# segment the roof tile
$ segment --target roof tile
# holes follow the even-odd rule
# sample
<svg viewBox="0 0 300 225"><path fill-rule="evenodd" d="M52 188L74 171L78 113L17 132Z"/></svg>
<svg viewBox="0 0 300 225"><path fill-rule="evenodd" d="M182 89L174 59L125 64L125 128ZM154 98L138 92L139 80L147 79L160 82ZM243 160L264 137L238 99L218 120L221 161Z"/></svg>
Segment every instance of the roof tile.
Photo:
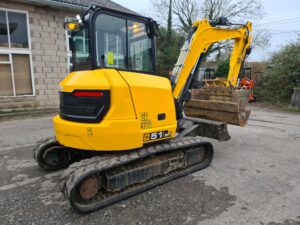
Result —
<svg viewBox="0 0 300 225"><path fill-rule="evenodd" d="M85 7L87 7L91 5L89 4L93 4L108 8L110 8L116 10L133 14L137 14L137 13L131 10L116 3L110 0L52 0L50 1L59 2L68 3L70 4L77 5Z"/></svg>

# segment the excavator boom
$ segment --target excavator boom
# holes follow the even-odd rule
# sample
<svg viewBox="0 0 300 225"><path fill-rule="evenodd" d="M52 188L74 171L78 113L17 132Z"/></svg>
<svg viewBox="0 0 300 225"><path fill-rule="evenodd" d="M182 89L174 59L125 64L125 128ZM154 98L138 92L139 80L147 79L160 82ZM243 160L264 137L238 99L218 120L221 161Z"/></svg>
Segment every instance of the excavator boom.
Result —
<svg viewBox="0 0 300 225"><path fill-rule="evenodd" d="M246 57L249 53L251 49L252 31L252 25L250 21L244 25L234 25L222 20L218 22L211 22L206 19L204 19L194 23L175 66L173 70L173 97L177 100L179 107L183 108L184 102L190 102L184 106L186 115L225 122L237 125L244 126L249 118L250 111L245 109L245 99L247 99L247 92L242 90L238 93L234 88L237 84L238 79L241 68ZM230 60L230 67L227 80L223 81L219 80L206 80L206 89L192 90L192 100L189 101L189 95L188 91L192 89L193 82L199 71L201 61L214 43L228 40L234 40L234 44Z"/></svg>

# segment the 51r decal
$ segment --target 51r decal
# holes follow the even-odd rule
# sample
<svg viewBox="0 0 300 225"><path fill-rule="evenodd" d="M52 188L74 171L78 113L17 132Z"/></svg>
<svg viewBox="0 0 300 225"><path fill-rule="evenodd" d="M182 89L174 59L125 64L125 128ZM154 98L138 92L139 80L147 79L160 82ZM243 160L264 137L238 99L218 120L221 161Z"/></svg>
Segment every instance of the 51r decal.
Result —
<svg viewBox="0 0 300 225"><path fill-rule="evenodd" d="M155 132L144 134L144 142L151 141L155 140L162 139L169 137L170 137L170 133L167 131L161 131L159 132Z"/></svg>

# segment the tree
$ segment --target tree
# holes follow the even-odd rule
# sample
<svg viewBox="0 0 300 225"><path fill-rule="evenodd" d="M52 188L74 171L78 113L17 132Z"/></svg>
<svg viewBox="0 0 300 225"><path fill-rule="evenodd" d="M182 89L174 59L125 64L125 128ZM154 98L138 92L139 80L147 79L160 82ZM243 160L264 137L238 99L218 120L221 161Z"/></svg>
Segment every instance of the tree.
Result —
<svg viewBox="0 0 300 225"><path fill-rule="evenodd" d="M171 40L170 41L169 43L171 42L172 38L172 0L169 0L169 7L167 25L167 38Z"/></svg>
<svg viewBox="0 0 300 225"><path fill-rule="evenodd" d="M293 89L297 85L295 82L296 80L300 80L300 34L297 40L290 43L282 47L278 52L274 53L272 57L268 63L268 66L264 74L257 84L256 83L255 93L258 99L259 100L276 104L289 104Z"/></svg>
<svg viewBox="0 0 300 225"><path fill-rule="evenodd" d="M229 66L230 62L229 58L226 58L219 62L216 70L216 76L219 77L227 77L229 72Z"/></svg>
<svg viewBox="0 0 300 225"><path fill-rule="evenodd" d="M261 0L174 0L171 2L172 6L172 12L174 16L174 27L186 33L190 30L194 21L198 19L204 18L208 18L210 20L214 20L220 17L227 17L229 21L242 22L253 19L260 19L264 16ZM253 46L262 47L267 46L269 39L269 35L265 31L261 30L259 32L255 32L253 38ZM152 0L152 3L157 12L161 15L165 15L170 8L170 0ZM228 43L224 42L214 46L216 47L212 52L220 49L226 47L228 48ZM160 18L164 21L165 21L165 18Z"/></svg>
<svg viewBox="0 0 300 225"><path fill-rule="evenodd" d="M166 15L166 12L171 8L172 12L174 16L175 23L175 27L179 28L187 33L190 29L194 20L196 19L197 12L198 6L195 0L175 0L171 1L172 5L170 8L170 4L169 0L152 0L152 3L163 23L164 23L165 19L166 18L162 15Z"/></svg>
<svg viewBox="0 0 300 225"><path fill-rule="evenodd" d="M172 30L172 0L167 0L169 1L169 5L167 29L163 28L160 28L160 34L158 38L157 39L157 47L158 51L157 52L158 70L159 74L161 74L165 76L168 76L170 71L174 68L173 67L177 60L177 58L179 54L179 50L184 41L184 37L177 32Z"/></svg>
<svg viewBox="0 0 300 225"><path fill-rule="evenodd" d="M157 48L157 64L158 73L167 77L168 77L169 73L173 68L173 67L177 60L177 58L179 54L180 48L183 44L185 38L176 31L172 31L172 42L170 42L168 32L166 28L161 27L159 30L160 30L159 35L157 38L156 42Z"/></svg>

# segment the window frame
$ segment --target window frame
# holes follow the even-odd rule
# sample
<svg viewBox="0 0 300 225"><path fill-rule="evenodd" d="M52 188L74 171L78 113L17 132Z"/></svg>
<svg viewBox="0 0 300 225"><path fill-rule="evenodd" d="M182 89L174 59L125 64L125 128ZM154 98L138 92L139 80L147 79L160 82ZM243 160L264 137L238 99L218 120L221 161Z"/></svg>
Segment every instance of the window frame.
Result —
<svg viewBox="0 0 300 225"><path fill-rule="evenodd" d="M71 55L72 59L70 62L71 62L72 66L72 71L78 71L89 70L94 69L93 62L94 56L90 54L93 54L93 50L91 44L92 43L90 36L92 33L90 29L92 28L88 25L89 26L84 25L87 26L84 28L88 30L87 31L89 42L89 46L88 48L90 56L88 60L86 62L76 63L76 57L73 56L74 52L73 50L74 46L72 46L72 49L69 48L71 47L69 41L67 43L68 49L71 50ZM68 36L69 34L71 38L72 36L72 34L68 33Z"/></svg>
<svg viewBox="0 0 300 225"><path fill-rule="evenodd" d="M119 18L124 19L126 23L126 44L125 69L117 68L113 68L120 71L124 71L140 73L148 74L157 75L156 60L155 43L155 39L154 37L150 38L152 47L152 54L151 58L152 70L150 71L130 70L129 67L128 62L129 58L128 33L128 20L145 24L146 28L147 26L147 21L135 17L128 14L124 13L124 15L103 9L101 9L96 11L94 16L93 17L93 21L90 22L91 26L89 30L90 34L90 39L91 43L90 47L92 46L96 46L96 40L95 36L94 31L91 27L95 28L96 18L97 20L98 15L103 14ZM91 55L92 59L93 69L98 69L103 68L112 69L112 67L105 67L97 66L96 52L96 48L92 48L91 51Z"/></svg>
<svg viewBox="0 0 300 225"><path fill-rule="evenodd" d="M8 12L11 12L22 13L26 15L27 35L28 43L28 48L11 48L11 43L9 30L8 33L8 40L9 46L7 47L0 47L0 54L8 54L9 56L9 63L8 61L4 62L0 62L0 64L10 65L11 69L11 73L13 89L13 95L4 96L2 95L1 94L0 99L5 98L14 98L31 97L35 97L36 95L35 85L34 78L34 74L32 56L32 48L31 43L30 28L29 15L28 11L3 8L0 7L0 11L4 11L6 14L6 20L7 24L9 24L8 17ZM30 68L31 85L32 89L32 94L28 95L16 95L15 83L14 74L14 69L13 65L12 56L14 54L28 55L29 56Z"/></svg>
<svg viewBox="0 0 300 225"><path fill-rule="evenodd" d="M69 40L71 37L71 35L68 30L65 30L66 43L67 49L67 63L68 67L67 69L68 73L71 73L73 70L72 52L72 50L70 48ZM67 21L68 17L67 18L66 16L65 21Z"/></svg>

